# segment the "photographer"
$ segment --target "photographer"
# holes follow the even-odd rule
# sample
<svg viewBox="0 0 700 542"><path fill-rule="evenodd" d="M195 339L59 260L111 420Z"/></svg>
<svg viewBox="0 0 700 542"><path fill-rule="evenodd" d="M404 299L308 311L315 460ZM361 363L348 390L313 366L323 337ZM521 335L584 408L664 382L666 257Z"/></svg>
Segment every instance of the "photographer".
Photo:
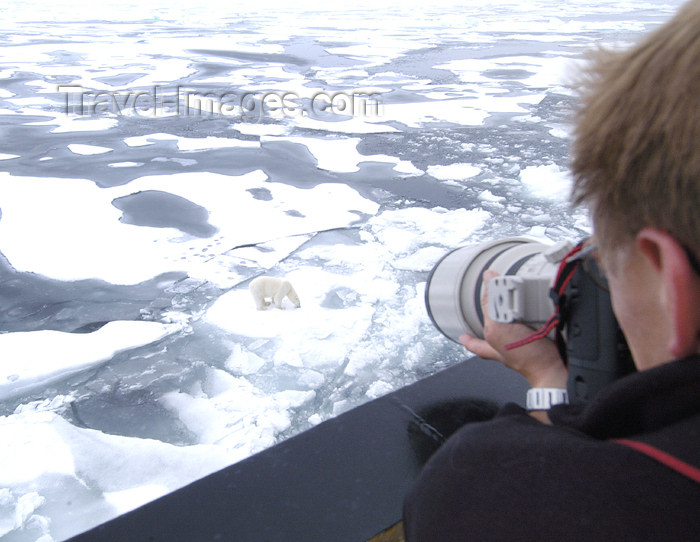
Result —
<svg viewBox="0 0 700 542"><path fill-rule="evenodd" d="M690 0L672 20L627 52L598 54L582 81L582 104L576 120L572 167L574 177L573 204L585 204L591 212L598 263L606 276L615 315L625 335L638 371L613 382L586 405L555 404L551 409L527 412L514 404L506 405L492 421L466 425L449 439L428 462L403 506L406 542L553 540L696 540L700 531L700 216L700 0ZM496 360L524 375L533 388L566 388L567 371L553 342L544 338L508 351L505 346L529 336L533 330L520 324L497 324L485 317L484 340L466 334L459 339L466 348L482 357Z"/></svg>

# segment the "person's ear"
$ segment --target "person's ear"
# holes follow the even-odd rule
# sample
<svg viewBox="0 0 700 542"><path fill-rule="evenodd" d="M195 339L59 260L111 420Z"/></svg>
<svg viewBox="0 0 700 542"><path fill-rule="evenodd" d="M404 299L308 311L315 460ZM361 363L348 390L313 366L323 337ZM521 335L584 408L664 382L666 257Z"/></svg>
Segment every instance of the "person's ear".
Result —
<svg viewBox="0 0 700 542"><path fill-rule="evenodd" d="M665 311L664 317L669 320L671 332L668 347L670 353L676 358L681 358L698 352L700 348L700 279L692 268L685 249L676 239L665 231L650 227L646 227L637 234L636 241L638 248L658 275L661 281L663 304Z"/></svg>

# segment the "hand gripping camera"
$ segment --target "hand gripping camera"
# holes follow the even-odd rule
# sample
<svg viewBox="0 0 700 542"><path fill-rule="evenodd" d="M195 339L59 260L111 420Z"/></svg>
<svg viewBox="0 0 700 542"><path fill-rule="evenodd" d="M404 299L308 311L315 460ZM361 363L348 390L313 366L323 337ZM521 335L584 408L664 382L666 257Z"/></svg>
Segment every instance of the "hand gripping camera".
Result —
<svg viewBox="0 0 700 542"><path fill-rule="evenodd" d="M493 320L505 323L522 322L536 330L525 342L546 336L555 340L563 360L569 367L568 392L571 402L586 402L612 381L635 370L626 342L613 313L606 281L584 241L573 247L569 241L548 245L523 237L498 240L482 244L465 246L449 252L434 266L427 280L425 296L428 313L435 326L448 338L458 343L458 336L466 332L482 338L484 317L481 304L484 289L488 287L488 312ZM494 269L500 275L484 285L481 277L486 269Z"/></svg>

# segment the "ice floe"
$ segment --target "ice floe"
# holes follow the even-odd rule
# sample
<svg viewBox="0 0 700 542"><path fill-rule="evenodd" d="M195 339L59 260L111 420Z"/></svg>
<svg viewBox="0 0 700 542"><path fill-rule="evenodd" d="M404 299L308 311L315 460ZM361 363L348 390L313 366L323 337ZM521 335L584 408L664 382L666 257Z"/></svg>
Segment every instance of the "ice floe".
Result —
<svg viewBox="0 0 700 542"><path fill-rule="evenodd" d="M182 329L180 325L141 321L113 321L90 333L70 333L48 330L8 333L0 334L0 359L4 360L0 368L0 400L39 388L45 387L52 382L111 359L119 352L152 343Z"/></svg>

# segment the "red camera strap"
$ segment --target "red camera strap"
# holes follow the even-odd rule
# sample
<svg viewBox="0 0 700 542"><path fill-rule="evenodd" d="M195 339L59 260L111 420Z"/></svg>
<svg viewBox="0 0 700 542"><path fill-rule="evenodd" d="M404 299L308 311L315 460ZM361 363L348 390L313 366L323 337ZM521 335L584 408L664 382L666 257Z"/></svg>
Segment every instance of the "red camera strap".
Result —
<svg viewBox="0 0 700 542"><path fill-rule="evenodd" d="M545 323L542 327L523 339L506 345L504 349L509 350L529 344L545 337L555 328L559 334L561 323L561 309L564 292L572 279L581 260L574 258L583 248L585 240L577 245L561 260L553 286L551 290L550 294L554 301L555 311Z"/></svg>
<svg viewBox="0 0 700 542"><path fill-rule="evenodd" d="M644 442L626 439L615 439L611 441L631 448L663 464L679 473L690 480L700 483L700 469L683 461L678 458Z"/></svg>

